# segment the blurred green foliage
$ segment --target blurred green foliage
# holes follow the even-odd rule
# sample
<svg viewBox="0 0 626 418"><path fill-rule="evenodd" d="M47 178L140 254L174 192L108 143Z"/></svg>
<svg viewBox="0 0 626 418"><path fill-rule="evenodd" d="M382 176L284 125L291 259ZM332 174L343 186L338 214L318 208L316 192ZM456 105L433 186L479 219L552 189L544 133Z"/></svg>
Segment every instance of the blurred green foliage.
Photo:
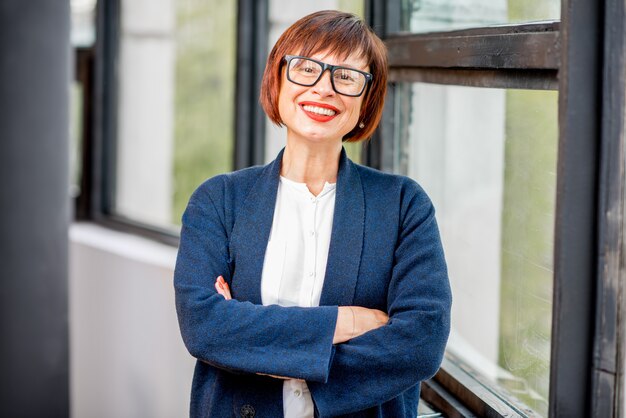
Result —
<svg viewBox="0 0 626 418"><path fill-rule="evenodd" d="M233 166L235 56L236 40L236 0L178 0L177 5L175 100L174 181L172 222L178 225L191 193L205 179L220 173L231 171Z"/></svg>
<svg viewBox="0 0 626 418"><path fill-rule="evenodd" d="M558 93L553 91L530 91L508 90L506 101L506 132L503 212L502 216L501 305L499 356L499 365L514 374L517 379L504 379L500 383L539 414L548 416L552 311L554 220L556 200L556 174L558 134ZM560 18L560 1L556 0L509 0L507 9L509 22L523 22Z"/></svg>
<svg viewBox="0 0 626 418"><path fill-rule="evenodd" d="M546 20L556 19L560 19L560 12L561 4L560 0L508 0L508 12L509 22L526 22Z"/></svg>
<svg viewBox="0 0 626 418"><path fill-rule="evenodd" d="M501 367L513 373L518 379L503 379L500 383L529 406L542 415L547 416L548 403L553 274L554 217L556 198L556 166L558 137L557 110L558 93L553 91L508 90L506 94L506 130L503 209L502 216L500 328L499 362Z"/></svg>

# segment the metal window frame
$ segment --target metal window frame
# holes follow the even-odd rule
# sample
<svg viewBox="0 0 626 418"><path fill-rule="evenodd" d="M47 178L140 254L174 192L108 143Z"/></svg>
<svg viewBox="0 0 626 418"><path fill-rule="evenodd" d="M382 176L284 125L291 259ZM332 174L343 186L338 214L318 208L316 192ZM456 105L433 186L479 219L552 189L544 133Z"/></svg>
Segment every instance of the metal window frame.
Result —
<svg viewBox="0 0 626 418"><path fill-rule="evenodd" d="M562 0L561 22L512 25L415 35L397 33L400 2L369 0L367 10L378 12L378 16L367 15L370 23L387 44L390 58L390 92L380 128L366 148L366 161L377 168L390 170L395 116L394 108L396 83L418 81L442 84L503 88L559 90L559 146L554 258L555 272L549 413L551 417L618 416L623 415L624 353L624 283L625 279L624 222L624 190L626 186L624 157L625 73L625 0ZM454 362L445 361L439 374L424 384L423 398L452 416L526 416L523 409L506 409L507 401L502 402L482 390L478 380L469 380ZM503 51L512 51L515 55L501 56Z"/></svg>

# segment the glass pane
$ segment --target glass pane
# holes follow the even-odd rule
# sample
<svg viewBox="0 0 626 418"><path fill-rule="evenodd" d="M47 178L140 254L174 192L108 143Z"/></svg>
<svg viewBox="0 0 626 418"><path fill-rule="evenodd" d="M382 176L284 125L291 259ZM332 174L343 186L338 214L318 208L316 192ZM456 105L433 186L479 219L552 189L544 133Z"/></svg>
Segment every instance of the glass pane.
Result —
<svg viewBox="0 0 626 418"><path fill-rule="evenodd" d="M157 2L142 2L123 0L119 66L117 175L115 213L146 223L167 227L180 223L180 218L191 193L205 179L216 174L232 170L234 134L233 130L236 33L236 1L200 0L161 0Z"/></svg>
<svg viewBox="0 0 626 418"><path fill-rule="evenodd" d="M528 22L560 19L560 0L422 0L402 0L402 15L401 30L416 33L420 33L461 29L499 24Z"/></svg>
<svg viewBox="0 0 626 418"><path fill-rule="evenodd" d="M71 8L71 44L75 47L87 47L92 46L95 42L95 14L96 0L71 0L70 4Z"/></svg>
<svg viewBox="0 0 626 418"><path fill-rule="evenodd" d="M547 415L548 399L553 273L553 254L557 143L557 92L548 91L502 90L416 83L400 85L397 97L400 121L395 141L395 170L415 178L431 196L437 210L453 291L453 330L447 350L467 368L491 382L497 390L515 398L541 415Z"/></svg>
<svg viewBox="0 0 626 418"><path fill-rule="evenodd" d="M313 2L298 2L290 0L270 0L269 5L269 30L268 43L270 50L281 34L293 23L306 15L317 11L326 10L339 10L352 13L362 17L364 12L364 0L320 0ZM266 133L265 158L267 162L272 161L276 156L280 149L285 146L286 136L286 132L284 128L279 128L272 124L268 119L266 125ZM349 157L355 162L360 163L361 159L361 143L343 143Z"/></svg>

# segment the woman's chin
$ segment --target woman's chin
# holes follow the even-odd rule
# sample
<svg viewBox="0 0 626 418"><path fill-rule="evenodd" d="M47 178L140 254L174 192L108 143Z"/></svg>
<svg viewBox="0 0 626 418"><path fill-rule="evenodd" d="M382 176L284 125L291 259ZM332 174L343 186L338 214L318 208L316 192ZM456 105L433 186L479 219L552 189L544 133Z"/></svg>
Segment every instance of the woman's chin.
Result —
<svg viewBox="0 0 626 418"><path fill-rule="evenodd" d="M315 144L332 144L341 143L344 135L340 134L336 132L328 132L328 130L316 128L300 130L298 132L294 132L288 136L300 142Z"/></svg>

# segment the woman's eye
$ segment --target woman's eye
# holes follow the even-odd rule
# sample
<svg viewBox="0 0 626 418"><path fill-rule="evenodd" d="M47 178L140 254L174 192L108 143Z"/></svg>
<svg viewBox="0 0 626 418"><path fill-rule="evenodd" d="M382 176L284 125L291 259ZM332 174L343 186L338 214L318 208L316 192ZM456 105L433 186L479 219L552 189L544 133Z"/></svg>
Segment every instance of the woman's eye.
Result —
<svg viewBox="0 0 626 418"><path fill-rule="evenodd" d="M352 75L349 71L339 71L336 77L336 79L337 79L343 82L350 82L354 81L354 77Z"/></svg>
<svg viewBox="0 0 626 418"><path fill-rule="evenodd" d="M316 75L319 71L319 69L314 66L310 65L308 65L302 64L304 65L299 65L294 67L294 70L298 71L300 74L307 75Z"/></svg>

